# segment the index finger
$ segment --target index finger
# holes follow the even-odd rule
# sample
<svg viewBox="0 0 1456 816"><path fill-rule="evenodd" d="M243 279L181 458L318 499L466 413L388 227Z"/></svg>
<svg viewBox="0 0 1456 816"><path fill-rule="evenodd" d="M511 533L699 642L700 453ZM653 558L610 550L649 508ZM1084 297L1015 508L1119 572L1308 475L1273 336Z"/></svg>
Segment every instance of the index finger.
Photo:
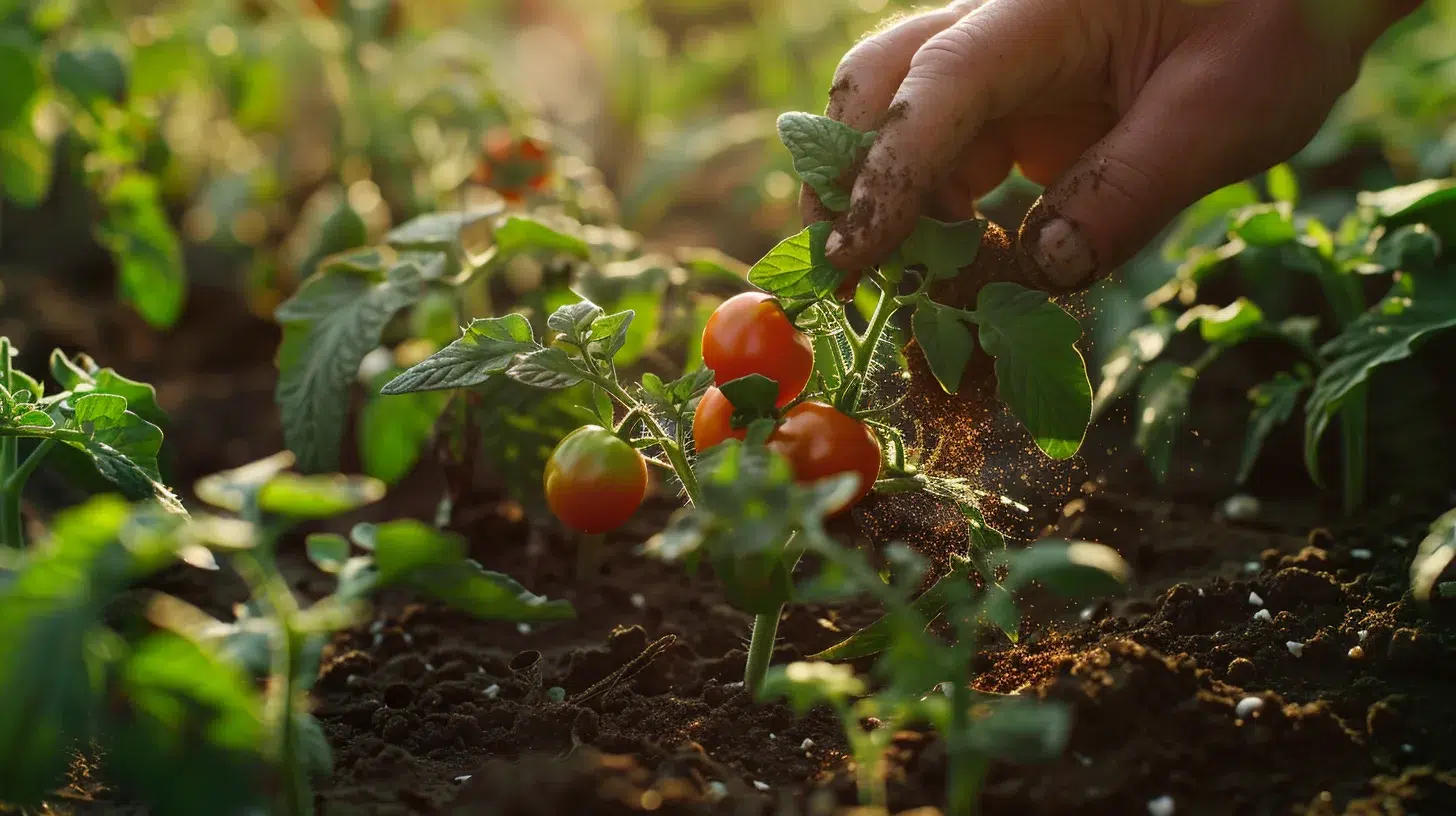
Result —
<svg viewBox="0 0 1456 816"><path fill-rule="evenodd" d="M1025 0L1018 2L992 2L972 11L932 37L913 55L907 75L895 93L853 189L849 210L840 217L826 247L829 260L841 269L855 269L875 265L892 252L912 231L928 192L936 188L960 152L989 121L1007 115L1054 84L1060 76L1074 76L1084 57L1086 34L1069 12L1076 0Z"/></svg>
<svg viewBox="0 0 1456 816"><path fill-rule="evenodd" d="M837 68L829 94L826 116L862 131L873 130L887 110L910 69L915 54L929 39L945 30L984 0L961 0L945 8L908 17L862 40L847 52ZM806 224L835 219L836 214L821 203L816 193L807 185L802 185L800 199L800 212Z"/></svg>

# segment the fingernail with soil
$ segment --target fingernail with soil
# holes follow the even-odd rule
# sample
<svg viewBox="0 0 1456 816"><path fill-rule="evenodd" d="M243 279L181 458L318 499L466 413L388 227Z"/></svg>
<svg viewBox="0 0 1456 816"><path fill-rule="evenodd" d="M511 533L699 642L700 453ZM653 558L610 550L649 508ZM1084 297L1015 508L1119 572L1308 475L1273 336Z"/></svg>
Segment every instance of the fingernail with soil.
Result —
<svg viewBox="0 0 1456 816"><path fill-rule="evenodd" d="M1056 217L1043 225L1031 250L1032 258L1049 281L1060 287L1076 287L1090 281L1096 272L1096 261L1094 252L1081 231L1072 221L1062 217Z"/></svg>
<svg viewBox="0 0 1456 816"><path fill-rule="evenodd" d="M843 248L845 241L842 235L837 231L832 231L827 239L825 246L825 254L831 257L835 255Z"/></svg>

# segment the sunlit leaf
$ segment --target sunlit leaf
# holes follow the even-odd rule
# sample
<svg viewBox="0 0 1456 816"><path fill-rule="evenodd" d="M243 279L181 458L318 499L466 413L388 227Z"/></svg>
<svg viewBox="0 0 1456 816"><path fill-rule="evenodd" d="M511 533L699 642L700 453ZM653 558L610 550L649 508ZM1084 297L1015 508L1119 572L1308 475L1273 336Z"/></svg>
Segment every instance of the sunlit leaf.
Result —
<svg viewBox="0 0 1456 816"><path fill-rule="evenodd" d="M1422 541L1410 569L1412 592L1417 599L1425 601L1429 598L1436 583L1456 555L1456 508L1442 515L1431 524L1428 535Z"/></svg>
<svg viewBox="0 0 1456 816"><path fill-rule="evenodd" d="M781 114L776 123L780 138L792 156L796 172L818 195L823 204L833 210L842 211L849 207L849 171L860 154L869 147L874 138L875 133L862 133L849 126L828 117L798 112Z"/></svg>
<svg viewBox="0 0 1456 816"><path fill-rule="evenodd" d="M1170 467L1173 444L1187 416L1192 390L1196 380L1196 373L1192 368L1171 362L1158 362L1149 367L1140 385L1135 420L1134 441L1143 452L1150 469L1159 482L1165 481Z"/></svg>
<svg viewBox="0 0 1456 816"><path fill-rule="evenodd" d="M829 263L824 254L825 243L833 225L827 222L819 222L782 241L749 270L749 282L767 291L784 298L810 297L825 298L837 288L845 274Z"/></svg>
<svg viewBox="0 0 1456 816"><path fill-rule="evenodd" d="M974 340L959 311L939 305L926 298L921 298L912 317L911 326L914 337L936 379L947 393L957 393L966 367L974 351Z"/></svg>
<svg viewBox="0 0 1456 816"><path fill-rule="evenodd" d="M407 370L383 387L381 393L389 395L411 392L473 387L492 375L505 372L514 356L537 348L529 322L518 313L500 317L473 320L460 339Z"/></svg>
<svg viewBox="0 0 1456 816"><path fill-rule="evenodd" d="M804 715L817 706L826 704L841 708L853 699L866 694L866 685L855 673L852 666L815 661L799 661L770 669L758 694L762 700L784 699L797 714Z"/></svg>

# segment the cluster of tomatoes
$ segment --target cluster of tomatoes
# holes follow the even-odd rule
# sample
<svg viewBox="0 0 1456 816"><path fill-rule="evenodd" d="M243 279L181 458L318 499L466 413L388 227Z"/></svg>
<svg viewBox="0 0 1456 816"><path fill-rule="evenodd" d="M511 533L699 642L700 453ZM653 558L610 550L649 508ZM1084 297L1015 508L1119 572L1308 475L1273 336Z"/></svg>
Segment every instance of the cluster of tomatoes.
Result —
<svg viewBox="0 0 1456 816"><path fill-rule="evenodd" d="M528 135L517 138L507 127L493 129L486 133L482 141L483 153L472 174L472 181L495 190L508 202L521 203L527 195L542 191L548 184L551 168L547 144Z"/></svg>
<svg viewBox="0 0 1456 816"><path fill-rule="evenodd" d="M810 483L847 472L859 475L859 490L834 512L842 512L870 493L881 469L881 447L869 426L822 401L797 401L814 371L814 354L810 339L796 328L775 297L761 292L748 292L729 298L710 316L703 333L702 352L705 365L713 370L715 383L700 400L694 413L693 434L699 455L729 438L744 439L748 429L733 426L734 407L718 386L749 375L760 375L778 383L777 424L766 445L788 461L798 482ZM640 505L646 492L647 470L644 458L633 446L605 428L589 425L566 436L550 457L545 472L546 497L553 512L568 526L590 535L608 532L626 522Z"/></svg>

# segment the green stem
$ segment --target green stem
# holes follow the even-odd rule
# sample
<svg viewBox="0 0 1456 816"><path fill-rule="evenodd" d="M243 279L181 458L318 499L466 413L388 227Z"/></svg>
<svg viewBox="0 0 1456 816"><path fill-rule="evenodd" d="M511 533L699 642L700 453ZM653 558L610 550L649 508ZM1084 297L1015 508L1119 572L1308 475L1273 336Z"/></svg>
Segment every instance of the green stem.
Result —
<svg viewBox="0 0 1456 816"><path fill-rule="evenodd" d="M0 544L6 547L18 549L24 546L19 517L19 496L18 489L13 492L9 490L14 476L18 471L17 463L18 455L18 439L11 436L0 437L0 477L4 478L5 491L0 493Z"/></svg>
<svg viewBox="0 0 1456 816"><path fill-rule="evenodd" d="M1364 503L1367 445L1368 387L1364 383L1351 392L1340 412L1344 509L1347 514L1352 514Z"/></svg>
<svg viewBox="0 0 1456 816"><path fill-rule="evenodd" d="M888 288L882 288L875 310L865 334L860 338L850 334L854 355L854 365L851 374L864 377L867 373L880 339L895 309L894 297Z"/></svg>
<svg viewBox="0 0 1456 816"><path fill-rule="evenodd" d="M277 711L273 736L277 743L278 768L283 778L282 813L288 816L312 816L312 795L298 742L296 709L300 695L296 675L305 638L296 628L298 605L277 567L270 543L249 555L238 559L238 566L254 597L259 600L278 626L279 643L275 643L272 657L270 694L274 697L269 706Z"/></svg>
<svg viewBox="0 0 1456 816"><path fill-rule="evenodd" d="M18 438L6 437L4 441L9 443L5 455L9 474L0 487L0 517L4 522L4 542L10 546L20 548L24 546L24 533L21 509L21 495L28 479L44 458L57 445L54 438L43 439L18 466L10 467L18 453Z"/></svg>
<svg viewBox="0 0 1456 816"><path fill-rule="evenodd" d="M776 639L779 619L784 607L780 605L774 612L757 615L754 620L747 658L744 680L745 688L752 698L756 696L764 681L772 656L773 646Z"/></svg>
<svg viewBox="0 0 1456 816"><path fill-rule="evenodd" d="M948 763L947 790L947 816L972 816L978 811L978 801L987 764L985 757L971 749L966 738L971 728L970 718L971 696L969 686L963 681L955 681L951 693L951 726L948 734L943 735L947 743Z"/></svg>
<svg viewBox="0 0 1456 816"><path fill-rule="evenodd" d="M597 376L591 380L630 411L640 411L643 422L654 436L661 441L662 448L684 488L690 504L697 505L701 500L701 491L694 472L675 436L668 434L650 411L642 410L640 405L613 379Z"/></svg>

